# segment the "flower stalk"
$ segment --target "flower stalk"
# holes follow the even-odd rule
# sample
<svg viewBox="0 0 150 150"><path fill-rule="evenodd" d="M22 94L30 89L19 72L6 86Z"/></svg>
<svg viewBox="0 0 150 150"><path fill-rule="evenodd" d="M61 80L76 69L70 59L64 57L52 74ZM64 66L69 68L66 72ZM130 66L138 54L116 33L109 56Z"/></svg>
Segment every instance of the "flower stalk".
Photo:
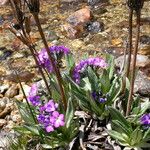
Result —
<svg viewBox="0 0 150 150"><path fill-rule="evenodd" d="M128 0L127 2L129 9L130 7L129 23L130 27L129 32L129 37L130 43L129 48L130 52L129 53L128 64L129 62L127 70L127 75L129 75L129 71L131 70L131 76L130 85L129 95L127 105L126 116L128 116L130 114L132 102L133 101L132 97L134 89L135 72L136 66L136 62L138 47L139 42L140 28L140 24L141 10L143 6L144 1L142 0ZM136 38L133 54L133 60L132 67L131 64L131 52L130 54L132 47L132 21L133 11L137 12L136 13ZM130 70L130 65L131 67L131 68Z"/></svg>
<svg viewBox="0 0 150 150"><path fill-rule="evenodd" d="M126 116L128 116L131 110L132 100L133 102L132 97L134 89L135 74L136 65L136 61L138 48L139 39L140 31L140 15L141 11L140 10L136 12L137 19L136 20L137 25L136 26L136 37L135 46L133 54L133 62L131 68L132 66L131 71L131 77L130 86L130 90L128 100L127 107Z"/></svg>
<svg viewBox="0 0 150 150"><path fill-rule="evenodd" d="M54 70L55 74L57 78L58 83L60 90L62 98L62 102L64 106L65 111L67 108L67 103L64 90L63 86L62 79L60 72L56 65L55 66L54 60L49 50L49 48L44 34L39 20L38 13L34 12L31 12L34 18L40 34L44 44L46 50L51 63Z"/></svg>
<svg viewBox="0 0 150 150"><path fill-rule="evenodd" d="M9 27L7 28L21 41L27 46L28 46L29 49L31 53L38 68L43 80L44 80L45 84L46 87L51 97L51 94L52 96L51 91L47 82L46 78L42 69L38 62L35 52L36 51L33 45L30 44L28 40L21 35L22 34L18 35L18 34L13 28Z"/></svg>

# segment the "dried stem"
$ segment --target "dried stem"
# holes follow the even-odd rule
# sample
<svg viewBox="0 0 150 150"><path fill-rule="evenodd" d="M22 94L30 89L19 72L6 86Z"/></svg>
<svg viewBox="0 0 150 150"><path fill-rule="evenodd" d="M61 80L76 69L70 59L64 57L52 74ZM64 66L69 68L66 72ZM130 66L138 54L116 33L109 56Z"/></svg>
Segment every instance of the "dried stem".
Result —
<svg viewBox="0 0 150 150"><path fill-rule="evenodd" d="M21 41L26 45L27 45L30 50L33 57L37 66L38 66L38 68L43 80L44 80L46 87L51 97L51 91L49 86L48 85L46 78L42 69L38 62L37 58L34 52L35 51L35 47L34 49L33 45L30 44L27 40L23 38L21 34L20 35L20 36L17 34L15 30L10 27L9 26L9 30Z"/></svg>
<svg viewBox="0 0 150 150"><path fill-rule="evenodd" d="M64 104L64 108L66 111L67 105L66 98L65 96L64 89L62 85L62 80L61 75L59 70L55 64L54 62L55 62L53 57L52 57L50 52L49 49L47 42L45 38L45 35L44 34L39 20L38 13L32 12L32 14L34 18L38 28L40 34L44 44L45 48L47 52L53 68L56 76L57 78L58 83L60 90L62 98L63 106Z"/></svg>
<svg viewBox="0 0 150 150"><path fill-rule="evenodd" d="M136 21L136 38L134 50L133 55L133 62L131 72L131 77L130 88L128 100L127 107L126 116L128 116L131 110L132 101L133 101L132 97L134 89L135 72L136 64L136 60L138 48L139 39L140 31L140 18L141 10L137 10L136 13L137 18Z"/></svg>
<svg viewBox="0 0 150 150"><path fill-rule="evenodd" d="M29 103L26 95L21 82L19 78L18 74L16 70L14 70L15 73L18 81L23 94L29 109L31 115L36 125L37 121L33 113Z"/></svg>
<svg viewBox="0 0 150 150"><path fill-rule="evenodd" d="M128 55L127 65L126 72L126 77L129 78L130 67L131 59L132 45L132 22L133 14L133 10L131 7L129 10L129 41L128 39L129 44Z"/></svg>

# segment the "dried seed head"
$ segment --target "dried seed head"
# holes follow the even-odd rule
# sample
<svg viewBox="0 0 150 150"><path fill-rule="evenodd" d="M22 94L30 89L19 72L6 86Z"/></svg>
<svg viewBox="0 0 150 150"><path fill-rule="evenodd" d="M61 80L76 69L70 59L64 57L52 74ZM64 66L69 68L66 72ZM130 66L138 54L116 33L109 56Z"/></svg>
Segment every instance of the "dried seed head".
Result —
<svg viewBox="0 0 150 150"><path fill-rule="evenodd" d="M127 0L127 4L130 9L137 11L141 10L143 6L144 2L144 0Z"/></svg>
<svg viewBox="0 0 150 150"><path fill-rule="evenodd" d="M39 0L25 0L26 3L31 13L39 13L40 8L40 4Z"/></svg>

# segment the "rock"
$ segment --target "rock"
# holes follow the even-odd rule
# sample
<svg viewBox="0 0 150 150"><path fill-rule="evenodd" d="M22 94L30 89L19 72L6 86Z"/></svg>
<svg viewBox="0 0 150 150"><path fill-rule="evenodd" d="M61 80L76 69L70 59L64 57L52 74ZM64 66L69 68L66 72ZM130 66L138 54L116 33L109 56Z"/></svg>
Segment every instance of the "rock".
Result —
<svg viewBox="0 0 150 150"><path fill-rule="evenodd" d="M0 98L4 97L2 96L4 95L0 94Z"/></svg>
<svg viewBox="0 0 150 150"><path fill-rule="evenodd" d="M6 126L5 127L6 129L11 130L14 126L15 125L13 121L11 120L9 121L8 121Z"/></svg>
<svg viewBox="0 0 150 150"><path fill-rule="evenodd" d="M138 72L135 80L134 91L135 93L139 93L141 96L150 97L150 80L145 76L143 72L139 71Z"/></svg>
<svg viewBox="0 0 150 150"><path fill-rule="evenodd" d="M87 29L89 32L96 33L104 31L104 23L103 22L99 22L95 21L96 22L91 22L87 24Z"/></svg>
<svg viewBox="0 0 150 150"><path fill-rule="evenodd" d="M10 74L5 77L6 80L12 81L18 83L19 82L18 79L19 76L20 81L23 82L28 82L34 77L34 73L32 73L29 71L22 71L24 72L20 72L18 73L18 78L17 76L17 75L13 73Z"/></svg>
<svg viewBox="0 0 150 150"><path fill-rule="evenodd" d="M10 107L9 107L5 107L5 109L1 112L0 113L0 118L5 118L9 113L10 115L11 109Z"/></svg>
<svg viewBox="0 0 150 150"><path fill-rule="evenodd" d="M140 38L140 43L150 45L150 36L146 35L142 35Z"/></svg>
<svg viewBox="0 0 150 150"><path fill-rule="evenodd" d="M17 85L15 84L14 84L6 91L5 96L9 98L12 98L17 95L19 91L17 90L19 90Z"/></svg>
<svg viewBox="0 0 150 150"><path fill-rule="evenodd" d="M117 58L122 56L124 51L124 48L122 47L117 47L111 46L113 47L109 47L101 50L103 51L101 52L105 53L110 54L116 57Z"/></svg>
<svg viewBox="0 0 150 150"><path fill-rule="evenodd" d="M4 94L5 91L9 89L8 88L11 86L9 84L5 84L1 86L0 87L0 94Z"/></svg>
<svg viewBox="0 0 150 150"><path fill-rule="evenodd" d="M86 7L79 10L75 12L67 18L67 22L73 26L75 26L73 27L83 24L81 25L85 24L90 21L92 17L91 12L89 8L89 7L86 6Z"/></svg>
<svg viewBox="0 0 150 150"><path fill-rule="evenodd" d="M59 38L54 31L48 31L47 34L47 40L50 41L58 40Z"/></svg>
<svg viewBox="0 0 150 150"><path fill-rule="evenodd" d="M22 101L24 97L23 94L19 94L20 95L16 95L14 98L19 101Z"/></svg>
<svg viewBox="0 0 150 150"><path fill-rule="evenodd" d="M0 119L0 128L1 128L6 124L6 120L4 119Z"/></svg>
<svg viewBox="0 0 150 150"><path fill-rule="evenodd" d="M10 1L8 0L0 0L0 6L2 6L8 3Z"/></svg>
<svg viewBox="0 0 150 150"><path fill-rule="evenodd" d="M123 42L124 41L120 38L114 38L116 39L112 39L111 42L113 46L121 46Z"/></svg>
<svg viewBox="0 0 150 150"><path fill-rule="evenodd" d="M74 49L74 50L78 50L79 49L83 46L84 46L84 42L78 39L74 39L76 40L72 40L70 44L71 44Z"/></svg>
<svg viewBox="0 0 150 150"><path fill-rule="evenodd" d="M22 83L22 86L24 91L26 95L29 95L29 92L31 88L30 86L25 84L26 83ZM23 94L21 88L20 89L19 94ZM19 87L19 84L18 85Z"/></svg>
<svg viewBox="0 0 150 150"><path fill-rule="evenodd" d="M138 53L137 58L136 66L139 67L143 67L147 65L150 61L150 58L149 60L148 56L140 55ZM115 61L117 66L120 67L122 65L124 58L123 54L122 56L118 57ZM133 54L132 57L131 61L133 61ZM127 60L127 55L126 58ZM132 62L131 63L132 65Z"/></svg>
<svg viewBox="0 0 150 150"><path fill-rule="evenodd" d="M1 49L4 47L0 48L0 51L2 51L0 54L0 60L3 61L1 60L6 60L7 58L8 57L12 55L10 54L14 53L10 50L5 49Z"/></svg>
<svg viewBox="0 0 150 150"><path fill-rule="evenodd" d="M148 64L143 67L140 67L140 69L150 80L150 60L149 63L146 63Z"/></svg>
<svg viewBox="0 0 150 150"><path fill-rule="evenodd" d="M80 36L83 31L83 27L81 28L75 29L72 25L68 24L65 24L61 26L61 30L64 35L71 39L73 39Z"/></svg>
<svg viewBox="0 0 150 150"><path fill-rule="evenodd" d="M150 55L150 45L141 45L139 50L138 53L142 55Z"/></svg>
<svg viewBox="0 0 150 150"><path fill-rule="evenodd" d="M0 113L5 109L6 105L7 104L3 101L0 101Z"/></svg>
<svg viewBox="0 0 150 150"><path fill-rule="evenodd" d="M0 113L4 110L7 104L11 102L10 101L9 98L5 97L1 98L0 99Z"/></svg>
<svg viewBox="0 0 150 150"><path fill-rule="evenodd" d="M91 12L89 8L89 7L86 6L86 7L79 10L75 12L66 19L67 21L67 23L66 24L62 26L62 32L66 34L67 36L67 37L71 38L75 38L79 36L83 33L84 29L84 27L86 24L87 23L91 20L92 17Z"/></svg>
<svg viewBox="0 0 150 150"><path fill-rule="evenodd" d="M93 6L100 2L100 0L87 0L88 4L88 5Z"/></svg>
<svg viewBox="0 0 150 150"><path fill-rule="evenodd" d="M14 114L16 115L12 115L12 117L11 117L13 122L17 123L20 122L21 122L21 116L18 114Z"/></svg>
<svg viewBox="0 0 150 150"><path fill-rule="evenodd" d="M77 0L61 0L61 2L64 2L69 3L79 1Z"/></svg>

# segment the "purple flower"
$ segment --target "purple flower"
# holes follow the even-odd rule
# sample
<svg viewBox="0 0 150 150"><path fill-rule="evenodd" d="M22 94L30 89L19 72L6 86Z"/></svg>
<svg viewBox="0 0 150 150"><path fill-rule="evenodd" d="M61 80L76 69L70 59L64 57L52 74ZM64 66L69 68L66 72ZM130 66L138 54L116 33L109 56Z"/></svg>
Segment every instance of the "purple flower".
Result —
<svg viewBox="0 0 150 150"><path fill-rule="evenodd" d="M99 98L99 102L102 103L104 103L108 100L105 98Z"/></svg>
<svg viewBox="0 0 150 150"><path fill-rule="evenodd" d="M38 88L37 84L33 84L31 87L30 92L29 90L29 95L32 96L36 96L38 92Z"/></svg>
<svg viewBox="0 0 150 150"><path fill-rule="evenodd" d="M54 127L50 125L46 127L46 130L48 133L54 131Z"/></svg>
<svg viewBox="0 0 150 150"><path fill-rule="evenodd" d="M29 95L28 100L33 106L37 106L41 104L40 97L41 96L30 96Z"/></svg>
<svg viewBox="0 0 150 150"><path fill-rule="evenodd" d="M68 53L69 55L70 50L67 48L63 46L51 46L50 49L51 52L58 54L62 53L67 55Z"/></svg>
<svg viewBox="0 0 150 150"><path fill-rule="evenodd" d="M29 90L28 100L33 106L37 106L41 103L40 99L40 96L38 96L38 88L37 84L33 84L31 87L30 92Z"/></svg>
<svg viewBox="0 0 150 150"><path fill-rule="evenodd" d="M55 121L54 122L54 127L57 128L61 126L64 126L65 122L64 121L64 115L63 114L59 114L59 112L55 111L52 113L52 115Z"/></svg>
<svg viewBox="0 0 150 150"><path fill-rule="evenodd" d="M57 110L58 106L57 102L56 104L52 99L44 105L39 107L39 115L37 117L38 122L43 126L44 129L45 127L46 132L51 132L55 130L55 129L59 127L64 126L65 122L64 121L64 115L59 113Z"/></svg>
<svg viewBox="0 0 150 150"><path fill-rule="evenodd" d="M44 105L45 111L47 112L51 112L55 111L58 107L58 104L56 102L55 104L53 100L50 100L49 102Z"/></svg>
<svg viewBox="0 0 150 150"><path fill-rule="evenodd" d="M53 72L53 68L48 56L47 52L45 48L44 48L39 52L38 57L39 63L42 67L47 69L50 73ZM66 55L71 51L69 49L63 46L51 46L50 48L49 46L49 50L53 56L55 54L60 55ZM55 63L57 63L56 61Z"/></svg>
<svg viewBox="0 0 150 150"><path fill-rule="evenodd" d="M74 81L78 84L80 84L81 77L80 74L84 72L84 71L88 66L102 68L106 68L107 66L107 64L104 59L96 57L97 58L91 58L84 60L83 60L78 64L76 65L73 71L73 77Z"/></svg>
<svg viewBox="0 0 150 150"><path fill-rule="evenodd" d="M39 53L38 57L39 61L39 63L42 67L47 69L50 73L53 72L53 68L48 56L47 51L44 49L42 49Z"/></svg>
<svg viewBox="0 0 150 150"><path fill-rule="evenodd" d="M144 114L140 119L142 125L150 126L150 113L148 114Z"/></svg>

